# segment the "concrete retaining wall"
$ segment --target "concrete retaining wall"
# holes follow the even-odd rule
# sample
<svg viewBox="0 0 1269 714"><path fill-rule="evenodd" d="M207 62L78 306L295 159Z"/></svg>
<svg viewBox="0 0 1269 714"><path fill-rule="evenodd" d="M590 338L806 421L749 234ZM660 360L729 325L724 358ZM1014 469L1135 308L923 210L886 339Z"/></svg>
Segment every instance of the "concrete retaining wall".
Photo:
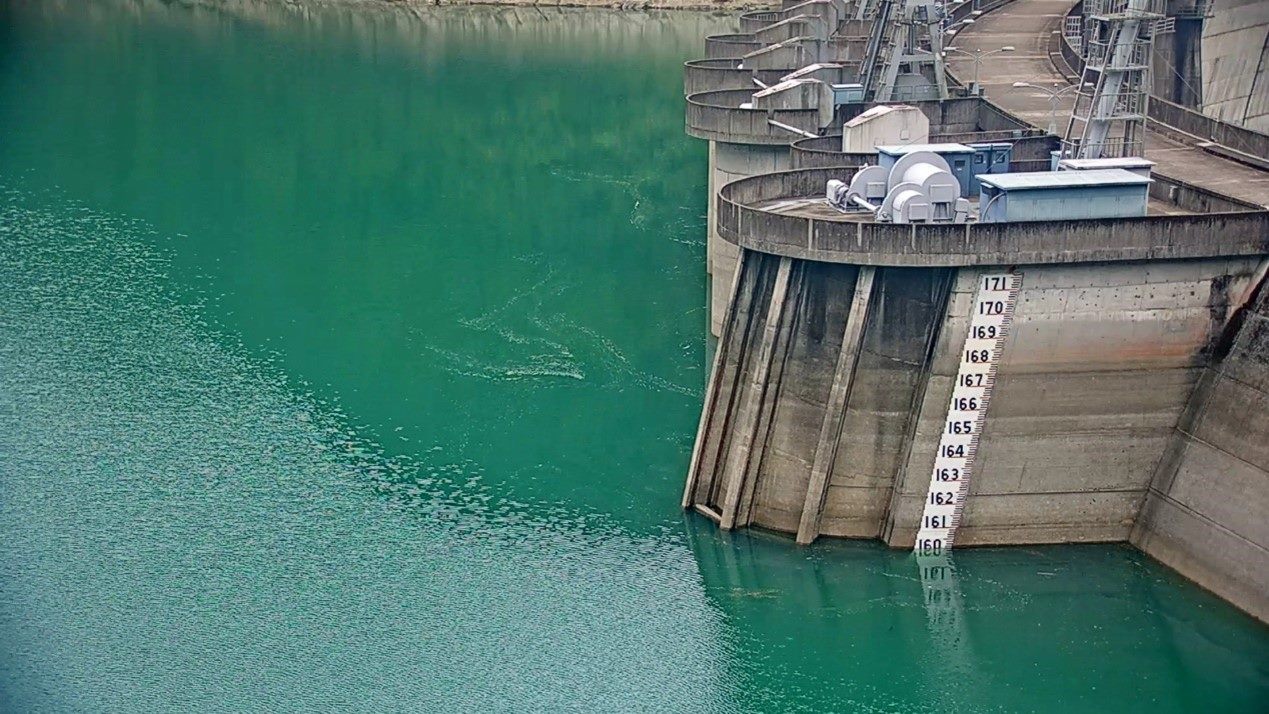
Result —
<svg viewBox="0 0 1269 714"><path fill-rule="evenodd" d="M1269 132L1269 4L1261 0L1213 0L1212 15L1204 24L1201 49L1202 61L1203 113L1214 118L1262 132Z"/></svg>
<svg viewBox="0 0 1269 714"><path fill-rule="evenodd" d="M727 313L687 500L731 528L752 525L793 533L805 543L819 535L884 538L891 546L909 547L913 543L979 276L998 267L952 270L835 265L744 251L736 305ZM1181 413L1239 301L1244 299L1265 265L1258 257L1026 268L1013 332L1006 346L958 545L1126 540Z"/></svg>
<svg viewBox="0 0 1269 714"><path fill-rule="evenodd" d="M1202 139L1211 141L1257 157L1269 159L1269 135L1210 117L1176 104L1152 97L1150 101L1149 112L1150 119Z"/></svg>

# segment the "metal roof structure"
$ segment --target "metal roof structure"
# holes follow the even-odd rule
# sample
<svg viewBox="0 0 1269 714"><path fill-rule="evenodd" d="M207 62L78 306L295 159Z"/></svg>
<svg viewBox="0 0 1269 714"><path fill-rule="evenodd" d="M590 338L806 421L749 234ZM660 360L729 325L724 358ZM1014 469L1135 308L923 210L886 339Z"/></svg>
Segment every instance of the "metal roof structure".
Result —
<svg viewBox="0 0 1269 714"><path fill-rule="evenodd" d="M1110 186L1145 185L1150 183L1152 179L1120 168L1077 171L1032 172L997 174L984 174L979 176L979 183L1004 191Z"/></svg>
<svg viewBox="0 0 1269 714"><path fill-rule="evenodd" d="M1077 170L1089 170L1119 168L1130 169L1152 168L1156 162L1140 157L1123 157L1121 158L1098 158L1094 159L1076 158L1062 159L1058 165Z"/></svg>

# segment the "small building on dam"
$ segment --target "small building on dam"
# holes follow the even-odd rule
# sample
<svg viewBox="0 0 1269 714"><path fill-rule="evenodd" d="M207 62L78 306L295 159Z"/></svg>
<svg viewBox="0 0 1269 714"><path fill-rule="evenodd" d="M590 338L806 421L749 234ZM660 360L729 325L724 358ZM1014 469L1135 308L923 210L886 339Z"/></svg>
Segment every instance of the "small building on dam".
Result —
<svg viewBox="0 0 1269 714"><path fill-rule="evenodd" d="M686 64L687 133L709 142L708 270L711 274L711 330L718 339L682 504L727 528L757 527L787 533L804 545L822 536L878 539L902 549L924 542L959 546L1128 541L1257 617L1269 619L1269 161L1247 147L1269 147L1269 137L1172 104L1190 122L1214 128L1203 138L1172 126L1137 115L1098 140L1145 143L1146 154L1081 159L1069 139L1034 126L953 71L943 88L937 36L955 35L1007 1L953 4L948 15L904 14L922 2L812 1L741 16L742 33L707 39L707 58ZM1199 155L1191 175L1151 159L1155 134ZM934 28L917 42L896 38L914 27ZM1241 136L1239 147L1211 146L1213 136ZM1230 192L1224 172L1252 177ZM1036 34L1049 43L1049 26L1038 24Z"/></svg>

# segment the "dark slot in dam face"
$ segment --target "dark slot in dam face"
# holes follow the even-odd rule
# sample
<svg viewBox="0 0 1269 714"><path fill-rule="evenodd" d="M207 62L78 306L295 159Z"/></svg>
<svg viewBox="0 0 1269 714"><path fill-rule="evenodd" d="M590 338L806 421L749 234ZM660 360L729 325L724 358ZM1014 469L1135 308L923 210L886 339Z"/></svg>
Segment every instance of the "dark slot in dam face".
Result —
<svg viewBox="0 0 1269 714"><path fill-rule="evenodd" d="M726 534L677 506L705 381L705 148L682 135L680 62L700 53L701 36L735 31L710 15L458 8L413 11L253 2L23 2L0 5L0 472L0 711L324 710L930 711L1257 711L1269 689L1269 634L1239 613L1124 546L971 550L954 559L966 614L958 648L930 628L913 558L874 543L820 542L805 550L768 533ZM905 399L944 288L938 270L918 279L878 270L859 364L901 388L852 392L848 413L887 421ZM852 266L812 266L788 274L807 323L790 328L788 351L831 362L850 315L828 298L859 281ZM858 469L886 445L860 444L837 460ZM821 385L787 381L785 408Z"/></svg>

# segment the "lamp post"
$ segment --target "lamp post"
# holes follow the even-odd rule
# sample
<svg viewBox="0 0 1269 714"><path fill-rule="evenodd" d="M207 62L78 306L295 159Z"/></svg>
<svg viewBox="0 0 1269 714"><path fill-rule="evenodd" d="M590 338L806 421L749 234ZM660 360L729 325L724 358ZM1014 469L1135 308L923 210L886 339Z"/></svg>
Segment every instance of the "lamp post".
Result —
<svg viewBox="0 0 1269 714"><path fill-rule="evenodd" d="M1069 85L1056 90L1025 82L1018 82L1011 84L1014 89L1027 88L1038 90L1046 94L1050 102L1050 112L1048 133L1056 136L1056 118L1057 106L1062 96L1071 91L1076 89L1081 85Z"/></svg>
<svg viewBox="0 0 1269 714"><path fill-rule="evenodd" d="M945 34L954 37L961 30L975 23L974 18L968 18L949 24L945 29Z"/></svg>
<svg viewBox="0 0 1269 714"><path fill-rule="evenodd" d="M977 49L970 51L963 50L955 47L945 47L944 53L950 52L967 56L973 59L974 64L973 87L973 95L978 96L982 93L979 82L980 66L983 58L994 54L1005 52L1012 52L1016 49L1013 46L1007 45L997 49L985 51L981 49Z"/></svg>

